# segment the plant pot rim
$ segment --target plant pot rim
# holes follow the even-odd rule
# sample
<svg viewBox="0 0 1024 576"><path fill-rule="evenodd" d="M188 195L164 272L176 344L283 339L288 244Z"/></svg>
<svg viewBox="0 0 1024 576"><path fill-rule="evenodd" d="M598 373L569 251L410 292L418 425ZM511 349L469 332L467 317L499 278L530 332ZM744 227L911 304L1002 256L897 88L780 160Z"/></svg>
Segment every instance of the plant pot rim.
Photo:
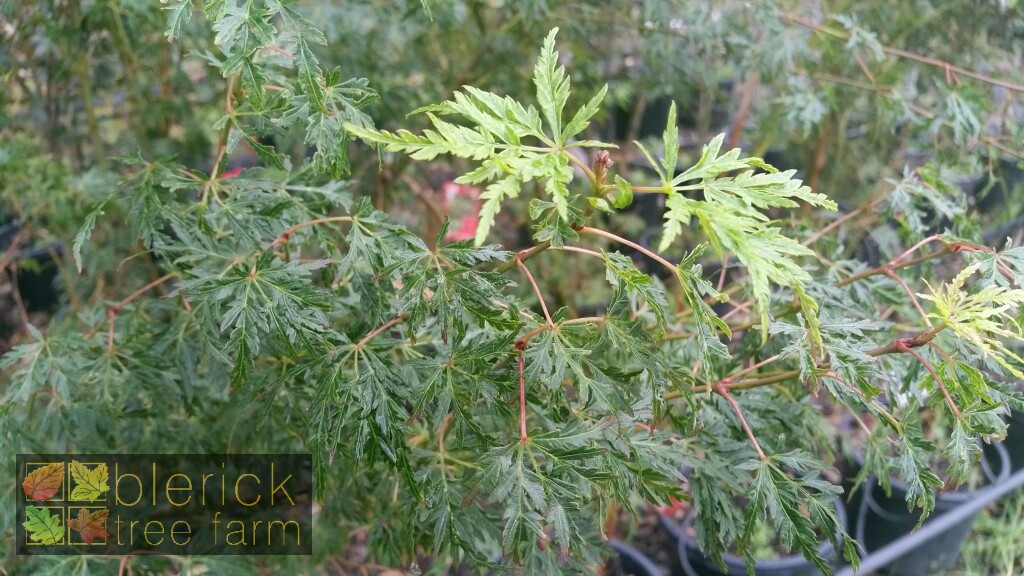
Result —
<svg viewBox="0 0 1024 576"><path fill-rule="evenodd" d="M613 537L608 542L609 547L615 551L618 555L627 557L635 564L648 574L654 576L661 574L661 569L645 554L633 546Z"/></svg>
<svg viewBox="0 0 1024 576"><path fill-rule="evenodd" d="M988 482L973 489L964 489L962 485L950 490L936 492L937 501L952 504L958 504L971 499L976 492L997 484L1004 480L1010 475L1011 463L1008 452L1001 442L994 442L989 444L997 453L1000 465L999 474L990 474L991 466L987 472L986 467L982 464L982 472ZM890 486L894 489L906 492L907 488L904 482L896 476L890 476L889 480ZM852 456L857 467L864 467L863 450L854 450ZM872 474L867 479L873 478L877 475ZM984 461L984 452L981 457Z"/></svg>
<svg viewBox="0 0 1024 576"><path fill-rule="evenodd" d="M659 523L677 542L678 552L681 556L691 551L704 555L695 540L687 535L686 529L692 525L697 514L691 511L684 519L681 525L664 513L658 513ZM809 561L804 555L798 553L772 558L755 561L755 566L764 569L788 569L806 565ZM833 506L837 514L838 526L836 537L840 536L847 521L845 508L840 497L836 496L833 501ZM741 567L746 567L743 559L727 551L722 557L726 564ZM820 555L827 559L835 549L827 538L817 548Z"/></svg>

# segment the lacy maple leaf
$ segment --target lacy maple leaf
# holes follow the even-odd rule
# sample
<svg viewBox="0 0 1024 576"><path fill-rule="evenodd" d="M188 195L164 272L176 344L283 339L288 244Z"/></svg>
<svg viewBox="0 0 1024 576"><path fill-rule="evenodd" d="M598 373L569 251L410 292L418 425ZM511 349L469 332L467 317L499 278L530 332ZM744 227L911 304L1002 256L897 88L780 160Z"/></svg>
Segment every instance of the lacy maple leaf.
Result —
<svg viewBox="0 0 1024 576"><path fill-rule="evenodd" d="M77 518L72 518L67 521L67 527L78 532L83 541L90 545L95 538L107 538L109 535L105 527L105 523L109 515L109 509L98 509L90 511L80 507Z"/></svg>
<svg viewBox="0 0 1024 576"><path fill-rule="evenodd" d="M63 482L65 468L63 462L56 462L36 469L27 474L22 486L24 493L34 501L43 501L53 497L58 493Z"/></svg>

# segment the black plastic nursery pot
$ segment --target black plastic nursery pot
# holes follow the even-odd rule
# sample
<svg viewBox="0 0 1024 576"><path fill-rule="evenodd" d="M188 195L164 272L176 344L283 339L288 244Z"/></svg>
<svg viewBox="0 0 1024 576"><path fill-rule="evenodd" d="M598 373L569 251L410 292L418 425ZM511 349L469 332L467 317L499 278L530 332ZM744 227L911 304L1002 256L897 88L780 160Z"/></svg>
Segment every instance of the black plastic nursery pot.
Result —
<svg viewBox="0 0 1024 576"><path fill-rule="evenodd" d="M1014 472L1024 467L1024 411L1012 411L1007 418L1007 436L1002 444L1006 450L1010 463L1010 471Z"/></svg>
<svg viewBox="0 0 1024 576"><path fill-rule="evenodd" d="M621 541L614 539L609 541L609 546L617 553L612 561L613 575L618 576L662 576L662 571L651 559L635 548Z"/></svg>
<svg viewBox="0 0 1024 576"><path fill-rule="evenodd" d="M854 536L868 555L915 530L920 518L920 508L908 511L905 484L895 478L891 479L891 494L887 495L875 478L870 476L864 484L865 489L858 490L849 504ZM902 576L923 576L950 569L959 555L962 544L972 528L977 512L914 549L908 551L884 569L884 573ZM1006 448L1001 443L985 447L982 468L989 486L1004 481L1010 474L1010 462ZM935 508L927 523L972 499L984 488L973 490L953 490L937 494Z"/></svg>
<svg viewBox="0 0 1024 576"><path fill-rule="evenodd" d="M45 246L23 245L17 246L12 265L5 272L8 278L17 280L17 289L25 308L29 311L52 310L59 304L59 292L56 284L59 273L57 263L54 259L54 254L61 256L64 250L60 244ZM0 221L0 253L4 253L9 249L22 228L19 222L11 220Z"/></svg>
<svg viewBox="0 0 1024 576"><path fill-rule="evenodd" d="M695 518L695 514L689 514L681 525L664 515L660 517L662 527L678 542L679 572L682 576L747 576L748 572L745 563L740 557L727 553L723 558L728 572L722 572L720 566L702 552L695 539L689 536ZM758 576L819 576L820 572L815 565L802 555L796 554L777 558L758 561L754 566L754 573ZM818 553L828 561L836 557L836 551L827 539L819 545ZM841 500L836 497L834 504L840 526L846 523L846 510Z"/></svg>

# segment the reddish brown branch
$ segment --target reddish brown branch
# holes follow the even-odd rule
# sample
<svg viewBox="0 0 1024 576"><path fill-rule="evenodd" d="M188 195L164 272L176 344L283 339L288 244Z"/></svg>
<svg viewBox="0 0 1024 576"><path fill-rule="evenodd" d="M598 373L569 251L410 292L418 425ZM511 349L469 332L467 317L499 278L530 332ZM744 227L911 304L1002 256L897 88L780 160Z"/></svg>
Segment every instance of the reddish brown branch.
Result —
<svg viewBox="0 0 1024 576"><path fill-rule="evenodd" d="M107 347L109 353L113 353L114 347L114 338L115 318L117 313L126 305L144 293L176 276L172 273L163 276L138 289L108 309L107 313L108 321L108 338Z"/></svg>
<svg viewBox="0 0 1024 576"><path fill-rule="evenodd" d="M538 285L535 280L532 274L521 258L521 253L516 258L516 262L523 272L527 280L532 287L535 294L539 302L548 325L554 327L554 323L549 313L544 299Z"/></svg>
<svg viewBox="0 0 1024 576"><path fill-rule="evenodd" d="M732 397L727 387L723 384L719 383L716 387L714 391L723 397L731 406L758 455L761 461L766 461L767 457L761 448L758 442L738 405Z"/></svg>
<svg viewBox="0 0 1024 576"><path fill-rule="evenodd" d="M932 367L918 352L910 347L905 345L902 341L898 341L897 349L910 354L916 358L926 369L931 374L937 385L940 389L953 415L958 419L961 417L960 412L950 395L947 389L935 370Z"/></svg>
<svg viewBox="0 0 1024 576"><path fill-rule="evenodd" d="M904 280L891 269L886 271L886 275L898 283L902 289L907 295L927 326L931 327L932 324L923 308L914 294Z"/></svg>
<svg viewBox="0 0 1024 576"><path fill-rule="evenodd" d="M939 59L921 55L897 48L882 46L881 49L887 54L930 65L939 68L945 72L948 80L950 72L965 76L991 85L998 86L1017 92L1024 92L1024 85L1015 84L987 76L949 63ZM827 34L837 38L848 39L849 34L824 27L798 16L780 12L780 17L810 29Z"/></svg>
<svg viewBox="0 0 1024 576"><path fill-rule="evenodd" d="M354 218L347 216L336 216L332 217L325 217L302 222L291 227L279 235L270 245L273 246L287 242L296 231L302 228L328 222L352 222Z"/></svg>
<svg viewBox="0 0 1024 576"><path fill-rule="evenodd" d="M359 350L361 349L374 338L395 325L405 322L408 318L410 314L406 313L396 317L370 332L355 345L354 350Z"/></svg>

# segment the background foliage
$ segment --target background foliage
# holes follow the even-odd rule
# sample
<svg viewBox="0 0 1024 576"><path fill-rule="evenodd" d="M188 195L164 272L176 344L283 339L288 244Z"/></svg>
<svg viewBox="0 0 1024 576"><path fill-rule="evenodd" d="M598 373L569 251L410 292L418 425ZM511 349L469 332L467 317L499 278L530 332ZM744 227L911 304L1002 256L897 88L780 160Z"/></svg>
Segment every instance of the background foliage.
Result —
<svg viewBox="0 0 1024 576"><path fill-rule="evenodd" d="M702 544L716 554L742 544L765 511L796 548L813 549L814 527L832 523L825 463L835 462L833 410L879 421L864 441L869 471L904 478L914 503L928 508L947 475L966 476L977 454L974 436L996 437L1020 371L1021 171L1022 12L1015 2L812 3L770 2L369 2L57 0L1 3L0 217L20 222L24 246L50 246L60 269L61 307L39 315L12 299L4 336L2 444L6 452L312 451L322 500L313 560L175 559L220 570L346 571L364 563L442 572L459 565L522 564L525 572L592 569L620 512L683 497L679 465L698 462L689 483ZM447 242L441 183L458 178L486 186L477 242ZM12 572L104 573L119 559L6 559ZM945 436L930 435L935 411L952 421ZM11 248L0 267L32 271ZM732 504L738 494L753 501L746 517ZM8 541L15 530L9 510L0 514ZM645 255L657 248L669 266Z"/></svg>

